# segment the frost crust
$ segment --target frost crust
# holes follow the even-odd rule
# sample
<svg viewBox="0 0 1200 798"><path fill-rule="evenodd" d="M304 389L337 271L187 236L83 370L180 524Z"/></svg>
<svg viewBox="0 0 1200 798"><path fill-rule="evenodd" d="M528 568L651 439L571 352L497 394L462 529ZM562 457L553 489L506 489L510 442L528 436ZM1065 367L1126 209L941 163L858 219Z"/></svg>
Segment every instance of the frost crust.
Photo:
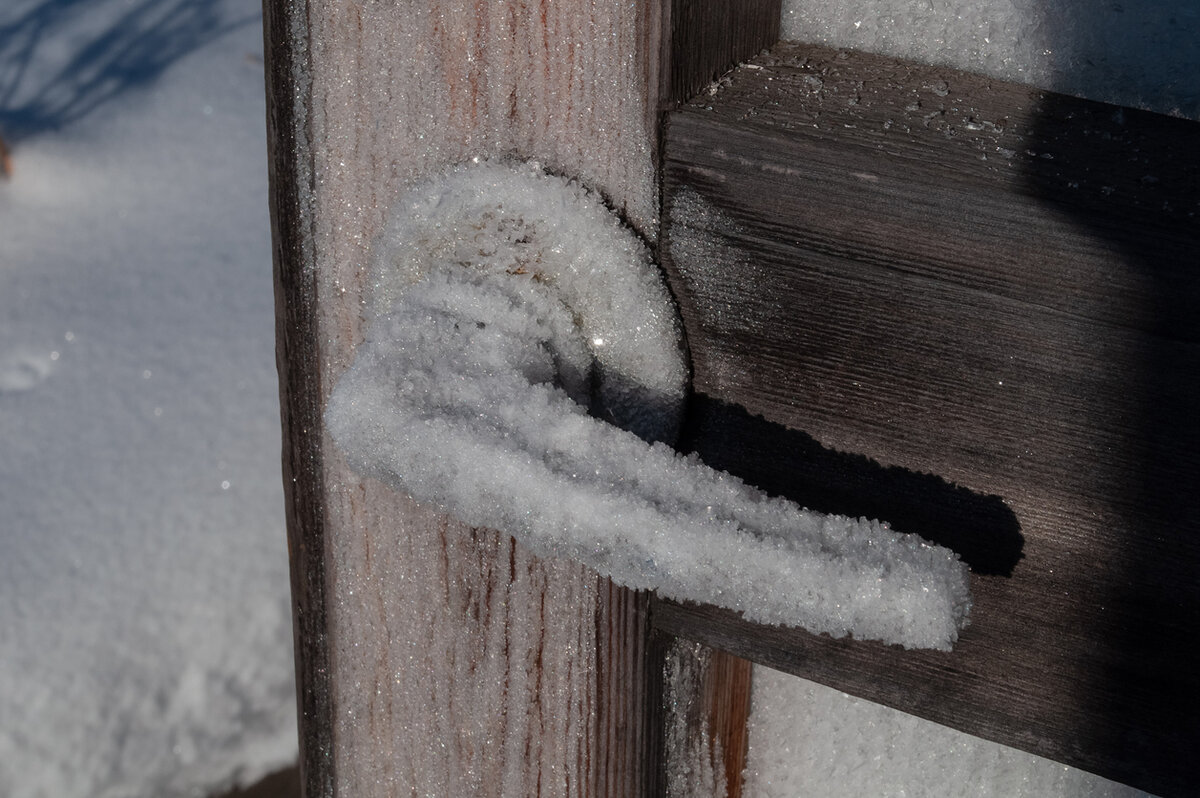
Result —
<svg viewBox="0 0 1200 798"><path fill-rule="evenodd" d="M392 221L376 248L370 327L351 368L340 378L326 410L329 430L353 467L471 524L507 531L540 555L577 559L627 586L734 609L752 621L800 626L814 632L881 640L910 647L949 648L965 622L970 602L965 568L954 553L870 521L817 514L772 497L665 445L676 433L687 377L677 316L645 245L583 187L530 166L486 163L458 167L409 191L396 205Z"/></svg>

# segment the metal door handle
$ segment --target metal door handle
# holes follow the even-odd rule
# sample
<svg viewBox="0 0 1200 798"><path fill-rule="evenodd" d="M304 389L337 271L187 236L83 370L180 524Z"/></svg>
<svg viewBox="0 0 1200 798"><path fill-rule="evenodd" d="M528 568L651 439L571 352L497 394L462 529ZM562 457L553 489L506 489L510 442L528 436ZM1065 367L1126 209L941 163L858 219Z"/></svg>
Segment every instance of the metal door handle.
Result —
<svg viewBox="0 0 1200 798"><path fill-rule="evenodd" d="M950 648L971 606L966 569L954 553L870 521L812 513L671 450L686 396L687 372L675 308L645 245L584 188L532 166L483 162L459 167L409 190L396 204L390 226L377 244L369 333L330 397L326 416L329 430L353 467L471 524L507 532L541 555L573 558L627 586L656 590L669 597L729 607L753 621L800 626L814 632L882 640L910 647Z"/></svg>

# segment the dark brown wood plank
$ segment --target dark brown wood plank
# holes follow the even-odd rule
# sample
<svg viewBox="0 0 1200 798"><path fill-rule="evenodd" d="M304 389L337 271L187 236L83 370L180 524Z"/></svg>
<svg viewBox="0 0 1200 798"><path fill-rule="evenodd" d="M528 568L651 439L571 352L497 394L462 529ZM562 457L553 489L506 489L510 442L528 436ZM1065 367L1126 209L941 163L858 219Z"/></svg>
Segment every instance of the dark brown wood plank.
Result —
<svg viewBox="0 0 1200 798"><path fill-rule="evenodd" d="M1063 97L965 74L819 48L782 44L670 116L664 158L667 268L684 316L695 372L688 444L709 462L816 509L881 517L958 549L975 570L973 622L951 654L916 652L745 624L728 612L660 604L653 615L662 628L963 730L1166 795L1187 795L1200 777L1193 751L1200 742L1200 654L1192 641L1200 614L1200 498L1200 323L1194 310L1200 298L1200 125Z"/></svg>
<svg viewBox="0 0 1200 798"><path fill-rule="evenodd" d="M309 218L301 201L312 182L312 164L296 156L305 114L296 97L307 92L295 85L297 76L308 74L308 50L303 16L292 3L263 1L264 57L266 68L267 132L276 327L276 360L280 387L282 442L282 467L292 591L300 751L299 778L303 796L332 796L335 777L332 694L328 631L323 450L320 439L322 401L318 378L320 342Z"/></svg>
<svg viewBox="0 0 1200 798"><path fill-rule="evenodd" d="M670 49L661 74L661 100L666 105L682 102L716 80L733 66L778 42L782 15L782 0L673 0L665 5L669 15L667 21Z"/></svg>
<svg viewBox="0 0 1200 798"><path fill-rule="evenodd" d="M597 761L591 795L602 797L619 795L632 789L647 795L657 774L653 761L647 756L651 748L653 727L662 722L661 711L651 698L655 693L654 682L662 676L654 672L649 652L650 630L648 619L649 596L648 592L628 590L605 579L600 581L600 593L596 618L597 662L596 689L597 738L594 754Z"/></svg>

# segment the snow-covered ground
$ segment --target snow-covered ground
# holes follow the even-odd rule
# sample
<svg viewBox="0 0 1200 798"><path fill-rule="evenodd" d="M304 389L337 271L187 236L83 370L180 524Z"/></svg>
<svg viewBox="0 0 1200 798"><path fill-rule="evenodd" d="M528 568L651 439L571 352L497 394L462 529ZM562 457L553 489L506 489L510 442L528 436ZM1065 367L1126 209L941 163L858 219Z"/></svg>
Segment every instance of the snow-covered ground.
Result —
<svg viewBox="0 0 1200 798"><path fill-rule="evenodd" d="M279 451L262 72L261 12L257 0L6 0L0 7L0 128L13 150L14 176L0 184L0 690L0 794L9 798L200 795L233 779L248 780L294 760L296 751L291 634Z"/></svg>

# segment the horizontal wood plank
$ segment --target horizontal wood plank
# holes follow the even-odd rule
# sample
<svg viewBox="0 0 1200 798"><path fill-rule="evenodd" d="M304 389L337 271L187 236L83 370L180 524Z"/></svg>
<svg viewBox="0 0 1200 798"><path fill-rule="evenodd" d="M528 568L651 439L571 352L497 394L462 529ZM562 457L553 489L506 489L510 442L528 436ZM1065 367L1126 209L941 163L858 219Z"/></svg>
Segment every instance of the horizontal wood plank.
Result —
<svg viewBox="0 0 1200 798"><path fill-rule="evenodd" d="M889 519L897 529L924 535L959 550L974 569L972 622L952 654L918 652L749 625L727 611L659 603L652 617L661 628L934 720L1165 795L1186 795L1200 778L1193 751L1200 742L1200 654L1191 640L1200 616L1200 413L1200 231L1200 125L1064 97L953 71L786 43L741 67L669 117L664 154L665 266L682 309L695 371L688 444L710 463L816 509Z"/></svg>
<svg viewBox="0 0 1200 798"><path fill-rule="evenodd" d="M268 162L270 181L269 207L272 231L277 363L281 409L281 473L284 490L292 596L299 747L298 775L303 796L332 796L336 776L333 752L333 710L325 536L325 483L320 440L321 404L317 382L320 334L313 282L313 260L304 210L305 197L312 179L310 162L293 157L303 136L303 110L293 101L295 76L308 73L307 53L297 17L281 3L264 2L263 13Z"/></svg>

